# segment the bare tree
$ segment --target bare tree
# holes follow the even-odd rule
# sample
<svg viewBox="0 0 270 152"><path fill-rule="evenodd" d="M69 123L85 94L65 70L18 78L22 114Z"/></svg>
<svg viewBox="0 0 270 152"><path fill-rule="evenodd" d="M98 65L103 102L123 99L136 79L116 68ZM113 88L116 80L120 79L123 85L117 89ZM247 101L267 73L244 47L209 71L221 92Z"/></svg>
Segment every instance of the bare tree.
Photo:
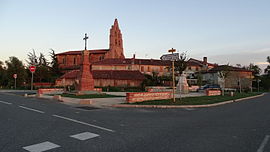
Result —
<svg viewBox="0 0 270 152"><path fill-rule="evenodd" d="M225 90L226 82L226 78L229 76L230 72L230 66L228 65L223 65L222 68L222 70L218 71L218 77L221 79L222 83L221 87L222 89L222 96L224 96L225 92L224 94Z"/></svg>

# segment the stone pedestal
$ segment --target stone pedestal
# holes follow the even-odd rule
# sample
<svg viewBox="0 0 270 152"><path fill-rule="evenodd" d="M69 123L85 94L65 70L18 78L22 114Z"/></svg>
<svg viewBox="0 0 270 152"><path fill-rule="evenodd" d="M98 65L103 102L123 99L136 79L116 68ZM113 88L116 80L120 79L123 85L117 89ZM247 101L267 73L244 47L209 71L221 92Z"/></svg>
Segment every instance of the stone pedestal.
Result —
<svg viewBox="0 0 270 152"><path fill-rule="evenodd" d="M180 89L181 90L181 94L188 94L189 92L189 88L186 77L186 74L181 74L181 77L180 75L179 80L177 86L176 92L179 93L180 93Z"/></svg>
<svg viewBox="0 0 270 152"><path fill-rule="evenodd" d="M87 91L94 91L94 81L92 73L90 68L89 55L89 51L85 50L82 53L82 63L80 68L80 72L78 78L79 82L78 86L78 90L76 90L80 92Z"/></svg>

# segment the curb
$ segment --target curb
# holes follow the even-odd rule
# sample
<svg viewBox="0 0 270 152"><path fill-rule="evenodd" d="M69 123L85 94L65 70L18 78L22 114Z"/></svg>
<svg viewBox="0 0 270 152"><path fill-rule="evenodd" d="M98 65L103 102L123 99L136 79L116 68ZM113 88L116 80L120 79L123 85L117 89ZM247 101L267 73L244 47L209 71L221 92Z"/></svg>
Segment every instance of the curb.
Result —
<svg viewBox="0 0 270 152"><path fill-rule="evenodd" d="M231 100L223 102L211 104L201 105L137 105L121 104L113 105L110 107L125 108L163 108L167 109L172 108L204 108L217 106L231 103L236 102L237 102L249 99L260 97L265 95L265 93L262 93L262 94L254 96L247 97L234 100Z"/></svg>

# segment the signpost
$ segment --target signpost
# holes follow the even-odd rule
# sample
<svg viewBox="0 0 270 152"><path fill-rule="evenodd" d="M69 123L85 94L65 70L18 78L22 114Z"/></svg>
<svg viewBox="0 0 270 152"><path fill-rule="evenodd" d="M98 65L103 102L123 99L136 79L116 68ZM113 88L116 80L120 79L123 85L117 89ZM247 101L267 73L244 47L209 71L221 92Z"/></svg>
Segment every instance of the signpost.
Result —
<svg viewBox="0 0 270 152"><path fill-rule="evenodd" d="M32 73L31 82L31 90L33 90L33 73L35 72L36 68L36 67L32 65L32 66L29 67L30 72Z"/></svg>
<svg viewBox="0 0 270 152"><path fill-rule="evenodd" d="M14 87L16 90L16 84L17 74L13 74L13 77L15 81Z"/></svg>
<svg viewBox="0 0 270 152"><path fill-rule="evenodd" d="M175 102L175 80L174 61L178 60L179 58L179 54L177 53L173 53L176 52L176 49L172 49L174 48L171 49L167 51L173 54L166 54L160 57L161 60L168 60L172 61L172 74L173 84L172 83L173 87L172 85L173 91L173 102Z"/></svg>

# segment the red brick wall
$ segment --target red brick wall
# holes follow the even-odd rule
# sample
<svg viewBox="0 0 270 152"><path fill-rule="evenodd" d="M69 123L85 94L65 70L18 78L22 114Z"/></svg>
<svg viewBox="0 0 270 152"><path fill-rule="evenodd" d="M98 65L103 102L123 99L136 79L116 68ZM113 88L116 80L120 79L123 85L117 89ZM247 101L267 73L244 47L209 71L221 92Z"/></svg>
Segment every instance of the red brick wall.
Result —
<svg viewBox="0 0 270 152"><path fill-rule="evenodd" d="M219 90L206 90L206 95L209 96L214 96L221 95L221 91Z"/></svg>
<svg viewBox="0 0 270 152"><path fill-rule="evenodd" d="M153 100L167 99L171 99L172 97L172 92L137 92L135 93L127 93L126 99L127 103L142 102L142 101Z"/></svg>

